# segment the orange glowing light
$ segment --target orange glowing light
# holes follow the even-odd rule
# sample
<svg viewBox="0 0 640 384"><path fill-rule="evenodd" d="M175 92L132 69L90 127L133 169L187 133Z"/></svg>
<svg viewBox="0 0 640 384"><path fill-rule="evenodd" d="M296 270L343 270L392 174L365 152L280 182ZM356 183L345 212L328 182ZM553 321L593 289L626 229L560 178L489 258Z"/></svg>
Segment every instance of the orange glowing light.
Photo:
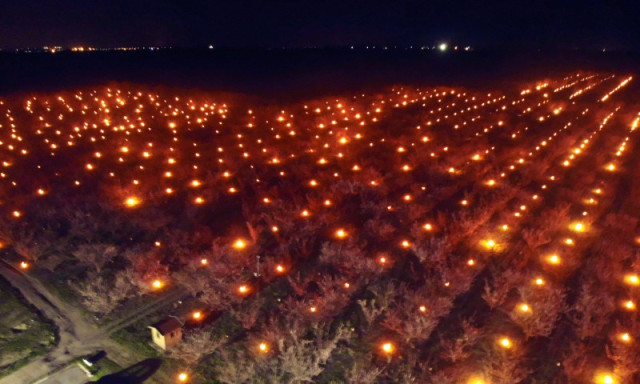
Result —
<svg viewBox="0 0 640 384"><path fill-rule="evenodd" d="M249 289L250 288L246 285L242 285L238 287L238 291L240 294L244 294L248 293Z"/></svg>
<svg viewBox="0 0 640 384"><path fill-rule="evenodd" d="M28 269L30 265L28 265L30 264L24 261L23 260L20 264L20 268L24 270Z"/></svg>
<svg viewBox="0 0 640 384"><path fill-rule="evenodd" d="M504 337L499 340L499 345L504 348L507 349L511 348L513 345L510 339L505 337Z"/></svg>
<svg viewBox="0 0 640 384"><path fill-rule="evenodd" d="M125 200L125 204L126 206L131 208L136 206L140 204L140 200L138 198L134 197L130 197Z"/></svg>
<svg viewBox="0 0 640 384"><path fill-rule="evenodd" d="M632 300L628 300L623 303L623 307L627 310L635 310L636 306L636 305Z"/></svg>
<svg viewBox="0 0 640 384"><path fill-rule="evenodd" d="M258 345L258 350L262 353L267 353L269 349L268 343L262 342Z"/></svg>
<svg viewBox="0 0 640 384"><path fill-rule="evenodd" d="M335 236L339 239L343 239L347 237L348 236L347 232L343 229L338 229L335 234Z"/></svg>
<svg viewBox="0 0 640 384"><path fill-rule="evenodd" d="M284 273L285 271L285 270L284 266L283 266L279 264L280 265L277 265L275 269L277 273Z"/></svg>
<svg viewBox="0 0 640 384"><path fill-rule="evenodd" d="M618 335L619 340L626 343L630 343L632 340L630 334L625 332Z"/></svg>
<svg viewBox="0 0 640 384"><path fill-rule="evenodd" d="M482 242L485 247L485 248L492 249L496 246L496 242L492 239L487 239Z"/></svg>
<svg viewBox="0 0 640 384"><path fill-rule="evenodd" d="M394 351L394 346L393 344L389 342L386 342L381 345L381 350L386 354L392 354Z"/></svg>
<svg viewBox="0 0 640 384"><path fill-rule="evenodd" d="M202 315L203 314L199 311L197 311L192 314L192 318L195 320L197 320L201 319Z"/></svg>
<svg viewBox="0 0 640 384"><path fill-rule="evenodd" d="M200 261L200 264L203 265L207 265L208 263L208 259L204 258L203 257Z"/></svg>
<svg viewBox="0 0 640 384"><path fill-rule="evenodd" d="M580 222L575 222L577 223L574 223L570 226L573 231L578 232L583 232L587 229L586 228L584 224Z"/></svg>
<svg viewBox="0 0 640 384"><path fill-rule="evenodd" d="M247 244L246 243L243 239L237 239L233 244L233 248L240 250L245 248Z"/></svg>
<svg viewBox="0 0 640 384"><path fill-rule="evenodd" d="M183 372L178 375L178 380L181 382L186 382L188 379L188 374Z"/></svg>
<svg viewBox="0 0 640 384"><path fill-rule="evenodd" d="M636 286L640 285L640 277L637 276L639 275L633 274L629 274L624 277L624 281L628 284L631 285Z"/></svg>
<svg viewBox="0 0 640 384"><path fill-rule="evenodd" d="M163 284L161 280L160 280L157 279L152 282L152 287L156 289L158 289L162 288Z"/></svg>
<svg viewBox="0 0 640 384"><path fill-rule="evenodd" d="M553 254L547 258L547 261L551 264L556 265L560 263L560 258L557 254Z"/></svg>
<svg viewBox="0 0 640 384"><path fill-rule="evenodd" d="M611 374L601 373L603 374L598 374L596 377L596 383L599 384L615 384L618 382L613 378L615 377Z"/></svg>

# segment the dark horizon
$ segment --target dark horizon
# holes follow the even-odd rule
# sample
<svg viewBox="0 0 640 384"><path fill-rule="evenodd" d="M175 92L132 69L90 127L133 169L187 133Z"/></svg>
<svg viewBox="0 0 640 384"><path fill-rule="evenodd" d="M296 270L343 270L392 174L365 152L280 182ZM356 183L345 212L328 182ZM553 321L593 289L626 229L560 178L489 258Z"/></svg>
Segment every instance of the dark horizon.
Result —
<svg viewBox="0 0 640 384"><path fill-rule="evenodd" d="M444 84L491 88L501 84L507 87L515 78L519 82L529 79L544 78L572 71L602 71L622 73L633 73L640 64L640 55L628 52L496 50L474 50L467 52L448 52L412 50L353 50L339 49L246 50L240 49L187 49L123 51L99 51L78 53L67 51L56 53L26 53L0 52L0 72L12 76L0 76L0 94L23 92L63 90L72 87L98 86L123 82L206 91L227 92L256 96L260 98L284 101L351 90L378 89L389 85L404 84L440 85Z"/></svg>

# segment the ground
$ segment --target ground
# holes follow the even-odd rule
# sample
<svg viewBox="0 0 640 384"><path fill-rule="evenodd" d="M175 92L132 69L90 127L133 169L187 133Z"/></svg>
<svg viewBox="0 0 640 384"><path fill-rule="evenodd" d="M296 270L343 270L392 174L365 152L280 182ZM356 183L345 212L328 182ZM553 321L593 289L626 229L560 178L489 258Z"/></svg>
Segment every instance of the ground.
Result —
<svg viewBox="0 0 640 384"><path fill-rule="evenodd" d="M37 384L83 384L90 380L88 375L86 371L81 368L77 364L73 364L68 367L61 370L51 375L42 381L37 382Z"/></svg>

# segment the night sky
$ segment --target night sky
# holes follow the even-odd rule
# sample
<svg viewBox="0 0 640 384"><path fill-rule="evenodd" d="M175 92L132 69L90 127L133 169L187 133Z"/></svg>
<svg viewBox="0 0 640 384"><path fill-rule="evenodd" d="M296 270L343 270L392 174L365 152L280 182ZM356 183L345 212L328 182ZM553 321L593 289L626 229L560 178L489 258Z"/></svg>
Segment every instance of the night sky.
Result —
<svg viewBox="0 0 640 384"><path fill-rule="evenodd" d="M7 49L49 45L109 47L126 46L205 46L211 43L218 47L309 47L361 45L429 45L442 41L479 48L492 47L615 49L635 49L640 47L640 2L636 0L582 1L454 1L441 2L421 1L286 1L282 0L176 1L97 0L84 1L62 0L52 1L0 0L0 47Z"/></svg>

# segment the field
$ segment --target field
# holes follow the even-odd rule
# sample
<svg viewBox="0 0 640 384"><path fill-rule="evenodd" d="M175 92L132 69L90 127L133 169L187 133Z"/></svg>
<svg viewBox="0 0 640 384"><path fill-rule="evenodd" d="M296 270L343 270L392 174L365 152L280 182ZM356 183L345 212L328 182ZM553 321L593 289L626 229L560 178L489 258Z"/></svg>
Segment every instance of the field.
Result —
<svg viewBox="0 0 640 384"><path fill-rule="evenodd" d="M56 343L55 328L21 297L19 292L15 291L7 281L0 277L0 292L2 292L2 299L0 303L0 376L19 368L33 358L42 355L52 346Z"/></svg>
<svg viewBox="0 0 640 384"><path fill-rule="evenodd" d="M640 381L640 350L636 306L640 297L640 270L638 226L640 184L637 128L640 124L637 79L625 73L578 72L555 78L492 88L398 86L293 102L259 100L241 95L166 89L126 84L3 98L0 102L0 234L15 266L65 283L58 289L99 319L110 319L149 298L184 289L189 298L137 321L114 336L151 357L145 326L169 313L186 321L184 342L166 354L163 374L176 377L183 371L192 383L435 383L439 384L590 383L632 383Z"/></svg>

